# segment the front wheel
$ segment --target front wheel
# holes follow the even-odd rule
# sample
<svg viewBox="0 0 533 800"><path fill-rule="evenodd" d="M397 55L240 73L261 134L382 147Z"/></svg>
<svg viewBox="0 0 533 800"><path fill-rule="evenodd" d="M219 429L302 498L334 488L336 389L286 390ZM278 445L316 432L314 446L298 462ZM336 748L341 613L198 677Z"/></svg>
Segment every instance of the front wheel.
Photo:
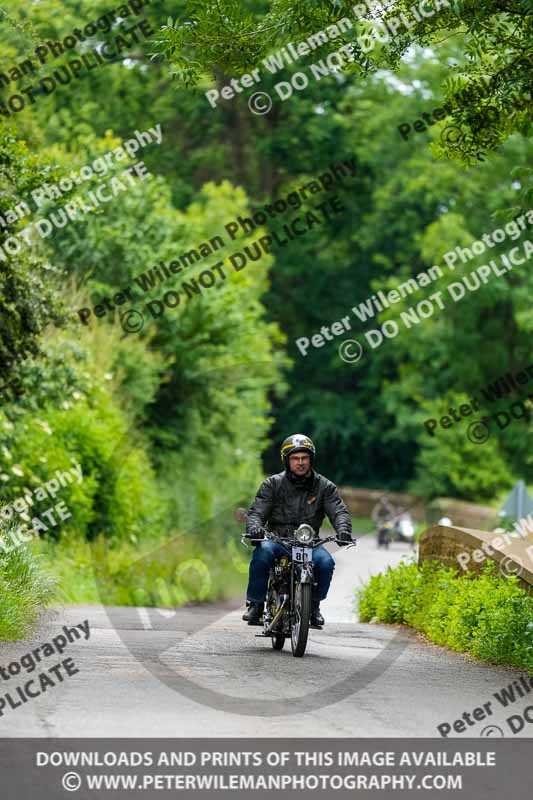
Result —
<svg viewBox="0 0 533 800"><path fill-rule="evenodd" d="M305 652L307 643L311 612L312 600L312 587L310 583L296 585L294 600L294 618L291 633L291 639L292 653L294 657L302 657Z"/></svg>

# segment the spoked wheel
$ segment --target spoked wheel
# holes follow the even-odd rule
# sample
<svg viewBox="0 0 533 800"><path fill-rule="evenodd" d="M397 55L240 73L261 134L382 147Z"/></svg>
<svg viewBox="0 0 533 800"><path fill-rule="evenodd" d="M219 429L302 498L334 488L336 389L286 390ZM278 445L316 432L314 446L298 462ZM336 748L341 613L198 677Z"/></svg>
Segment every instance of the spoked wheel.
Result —
<svg viewBox="0 0 533 800"><path fill-rule="evenodd" d="M283 649L285 641L285 636L282 634L273 634L271 639L272 649L280 651Z"/></svg>
<svg viewBox="0 0 533 800"><path fill-rule="evenodd" d="M304 655L307 643L312 603L311 596L312 588L310 583L297 584L295 591L294 606L294 619L291 634L291 639L292 653L294 657L301 657Z"/></svg>

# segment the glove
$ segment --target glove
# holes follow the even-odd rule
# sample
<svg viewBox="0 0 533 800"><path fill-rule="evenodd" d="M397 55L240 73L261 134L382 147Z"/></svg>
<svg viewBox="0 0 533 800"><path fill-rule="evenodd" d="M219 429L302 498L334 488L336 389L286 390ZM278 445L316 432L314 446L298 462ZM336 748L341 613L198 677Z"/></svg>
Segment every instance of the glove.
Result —
<svg viewBox="0 0 533 800"><path fill-rule="evenodd" d="M351 535L347 532L339 532L336 537L336 543L340 546L345 546L353 542Z"/></svg>
<svg viewBox="0 0 533 800"><path fill-rule="evenodd" d="M264 539L264 533L262 529L260 527L256 526L252 526L247 533L247 536L251 539Z"/></svg>

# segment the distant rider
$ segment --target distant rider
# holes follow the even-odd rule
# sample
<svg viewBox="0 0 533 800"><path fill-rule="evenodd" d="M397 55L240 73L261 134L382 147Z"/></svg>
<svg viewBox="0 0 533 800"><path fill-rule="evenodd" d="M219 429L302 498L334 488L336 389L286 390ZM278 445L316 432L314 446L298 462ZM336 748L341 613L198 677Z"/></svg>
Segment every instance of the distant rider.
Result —
<svg viewBox="0 0 533 800"><path fill-rule="evenodd" d="M268 478L262 483L248 512L246 534L253 539L264 539L256 545L250 564L247 598L248 609L242 618L250 624L258 624L263 608L268 582L269 571L275 556L287 555L285 549L279 544L264 538L261 528L269 522L269 529L281 536L291 535L296 527L304 522L312 526L317 537L325 514L336 531L338 544L342 546L351 542L351 518L347 508L338 493L335 484L313 470L315 451L314 443L306 435L296 434L285 439L281 445L281 458L285 470ZM325 622L320 612L320 603L327 595L335 565L334 560L324 546L313 549L313 560L317 585L313 587L311 625L320 628Z"/></svg>
<svg viewBox="0 0 533 800"><path fill-rule="evenodd" d="M372 519L379 529L386 522L392 521L395 515L395 511L389 500L387 495L382 495L372 512Z"/></svg>

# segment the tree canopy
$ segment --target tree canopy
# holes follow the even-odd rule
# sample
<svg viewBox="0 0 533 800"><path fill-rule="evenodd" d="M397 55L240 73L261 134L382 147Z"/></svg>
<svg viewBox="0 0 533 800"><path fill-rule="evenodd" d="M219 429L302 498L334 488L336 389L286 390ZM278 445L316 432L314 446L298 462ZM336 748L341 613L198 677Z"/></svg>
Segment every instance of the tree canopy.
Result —
<svg viewBox="0 0 533 800"><path fill-rule="evenodd" d="M531 272L525 263L489 280L463 299L406 328L401 316L485 264L523 246L531 223L449 269L443 257L523 218L530 205L531 19L526 2L441 2L436 14L424 17L410 1L355 10L346 2L234 2L148 3L137 13L100 27L83 42L37 65L35 48L65 39L110 12L107 3L45 0L28 8L8 0L3 5L2 95L1 103L46 78L62 76L53 92L40 91L23 109L0 116L1 248L11 238L0 264L0 376L5 385L0 413L5 439L1 479L6 500L75 450L82 450L90 479L77 523L89 538L104 529L110 538L138 536L148 519L154 529L197 520L252 494L263 471L279 470L278 440L297 430L315 438L319 449L318 468L341 484L417 489L425 494L492 500L518 477L533 479L528 419L515 421L480 447L466 437L467 420L432 437L422 423L443 416L507 372L517 373L531 362ZM150 174L95 208L14 252L25 227L41 218L66 219L68 203L80 202L141 160ZM157 124L163 138L36 208L31 193L45 183L57 184ZM143 293L136 279L221 234L225 248ZM156 33L129 45L120 55L75 78L69 65L76 58L114 42L143 17ZM281 102L274 87L345 45L346 64ZM287 44L302 42L346 16L353 25L272 74L261 62ZM146 317L141 331L125 333L121 325L122 306L83 325L76 311L117 295L132 286L132 308ZM145 305L195 279L221 259L227 276L152 318ZM256 68L261 82L213 109L205 92ZM369 298L390 293L438 265L443 274L380 311ZM230 239L224 225L284 200L286 208ZM301 353L295 341L312 337L346 317L351 329ZM231 266L231 255L253 249L264 236L271 238L271 249L239 270ZM365 335L390 321L402 326L399 335L372 349ZM363 343L366 353L356 364L342 361L338 346L344 338ZM259 89L274 99L270 113L252 114L247 101ZM321 220L281 245L283 226L315 216ZM133 437L128 471L107 441L121 441ZM383 30L402 14L415 22L388 39ZM299 192L326 173L332 176L327 193ZM343 210L324 218L317 206L328 196ZM38 68L32 75L8 72L30 57ZM142 514L126 513L127 482ZM370 302L376 313L365 322L352 310ZM506 408L518 393L484 409L483 414ZM344 161L356 164L354 174L334 178ZM25 202L32 213L7 215ZM125 525L112 510L116 501L124 513ZM458 128L459 140L442 134Z"/></svg>

